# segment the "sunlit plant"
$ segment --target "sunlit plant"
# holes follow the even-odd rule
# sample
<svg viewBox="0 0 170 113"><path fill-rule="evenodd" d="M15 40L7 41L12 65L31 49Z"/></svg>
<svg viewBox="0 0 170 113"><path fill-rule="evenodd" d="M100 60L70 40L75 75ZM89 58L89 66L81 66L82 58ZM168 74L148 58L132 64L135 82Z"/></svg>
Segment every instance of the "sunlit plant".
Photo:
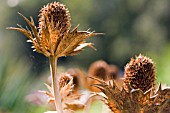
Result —
<svg viewBox="0 0 170 113"><path fill-rule="evenodd" d="M78 31L78 26L71 31L70 15L68 9L66 9L65 5L62 4L58 2L55 2L48 4L41 9L40 12L39 17L40 15L39 22L39 27L37 28L34 23L34 21L32 17L31 16L29 21L25 16L23 16L20 12L19 15L27 22L31 29L31 32L27 27L26 29L22 27L22 26L18 24L19 28L11 27L7 29L16 30L22 32L22 33L29 38L28 42L32 42L34 50L44 55L49 58L51 74L52 78L52 84L53 94L55 98L55 103L58 113L63 113L60 95L59 90L59 85L57 81L56 71L57 61L59 57L66 56L75 55L79 52L85 47L88 46L93 48L93 44L91 43L86 43L85 40L86 39L92 36L96 36L98 34L93 32L87 31Z"/></svg>
<svg viewBox="0 0 170 113"><path fill-rule="evenodd" d="M46 56L49 60L51 75L51 82L46 85L49 91L39 91L48 96L48 103L54 103L55 107L55 111L49 111L45 113L71 113L78 109L84 109L84 112L87 113L89 106L95 100L101 100L107 105L109 110L114 113L170 113L170 90L169 86L163 89L160 83L158 90L155 92L156 71L154 62L148 57L141 54L135 58L132 58L129 63L125 66L124 78L120 78L119 73L119 69L113 65L107 64L104 60L97 61L90 66L88 74L79 69L77 69L60 74L57 75L57 64L58 58L65 56L71 56L76 55L86 47L88 46L94 48L92 43L86 43L85 40L93 36L101 34L88 31L78 31L78 26L71 30L71 25L70 21L71 19L70 14L67 8L62 4L58 2L53 2L43 7L40 11L39 18L39 27L37 28L32 17L30 17L30 20L20 13L18 14L27 22L31 29L25 28L18 24L19 28L11 27L7 28L7 29L19 31L29 38L28 42L32 43L34 50ZM85 99L87 102L82 103L80 99L82 96L78 88L80 84L87 90L89 90L91 96Z"/></svg>

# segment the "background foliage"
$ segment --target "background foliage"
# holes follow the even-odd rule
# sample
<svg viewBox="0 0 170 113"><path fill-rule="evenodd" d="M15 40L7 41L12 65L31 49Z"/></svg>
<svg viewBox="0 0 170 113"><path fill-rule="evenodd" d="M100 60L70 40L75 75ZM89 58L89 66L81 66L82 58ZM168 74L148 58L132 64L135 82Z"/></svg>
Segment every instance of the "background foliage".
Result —
<svg viewBox="0 0 170 113"><path fill-rule="evenodd" d="M163 83L170 84L169 70L170 70L170 20L170 0L109 0L105 1L101 0L58 0L67 6L71 14L72 27L74 27L78 24L80 24L80 30L87 30L89 27L93 31L105 33L105 36L98 36L89 40L95 43L96 51L90 49L86 49L81 53L74 57L60 58L59 65L67 69L71 67L78 67L83 68L86 70L91 63L96 60L103 59L109 63L118 65L123 71L124 65L128 62L130 58L141 53L150 57L156 62L158 81ZM47 59L43 56L32 51L30 43L26 43L26 37L20 33L4 29L9 26L16 26L17 22L23 26L27 26L22 18L16 13L19 12L23 14L27 17L32 16L38 27L38 16L40 8L48 3L55 0L1 0L0 9L0 16L1 14L0 23L0 69L0 113L37 113L43 112L45 108L41 108L31 105L25 101L25 96L32 91L43 87L43 82L45 82L45 77L49 76L48 68L49 70Z"/></svg>

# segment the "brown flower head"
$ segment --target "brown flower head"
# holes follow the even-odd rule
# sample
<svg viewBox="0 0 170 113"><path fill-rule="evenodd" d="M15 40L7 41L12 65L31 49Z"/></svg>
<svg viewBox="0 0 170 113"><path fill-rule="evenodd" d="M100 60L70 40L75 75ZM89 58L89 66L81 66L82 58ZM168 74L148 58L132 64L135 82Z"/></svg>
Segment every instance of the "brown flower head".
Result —
<svg viewBox="0 0 170 113"><path fill-rule="evenodd" d="M140 54L136 59L134 59L132 58L130 62L125 66L125 70L124 75L125 73L125 79L124 83L126 91L128 89L127 87L129 86L135 89L139 89L143 91L144 92L145 92L152 88L153 86L154 88L155 83L156 75L154 62L149 58Z"/></svg>
<svg viewBox="0 0 170 113"><path fill-rule="evenodd" d="M19 13L20 16L23 17L26 22L27 22L31 29L31 31L28 29L24 29L21 25L17 25L20 27L16 28L12 27L6 29L17 30L21 32L29 38L29 42L32 42L33 46L37 52L44 54L47 57L53 56L56 57L75 55L79 52L85 47L88 46L93 48L93 44L91 43L86 43L85 40L86 39L92 36L98 35L98 33L91 32L87 31L78 31L78 26L71 31L70 28L71 27L70 20L70 16L69 12L64 5L58 2L55 2L48 4L41 9L40 11L39 26L39 30L35 25L32 17L31 16L29 21L26 17Z"/></svg>
<svg viewBox="0 0 170 113"><path fill-rule="evenodd" d="M96 61L90 65L88 73L89 76L96 77L100 79L106 80L107 78L107 73L108 65L105 61L101 60L97 61Z"/></svg>
<svg viewBox="0 0 170 113"><path fill-rule="evenodd" d="M107 73L108 65L105 61L101 60L97 60L99 61L96 61L90 65L88 72L88 76L98 78L103 80L107 80L108 76L107 78L108 72ZM99 82L94 79L89 78L88 81L88 85L89 85L88 89L95 92L99 92L101 91L97 88L90 85L97 84L99 84L97 83Z"/></svg>
<svg viewBox="0 0 170 113"><path fill-rule="evenodd" d="M60 74L60 75L58 79L60 89L64 87L73 79L70 75L71 74L64 73Z"/></svg>
<svg viewBox="0 0 170 113"><path fill-rule="evenodd" d="M108 83L99 79L95 79L99 81L99 84L93 85L99 88L105 95L99 95L104 98L102 99L101 99L109 108L112 112L117 113L169 113L170 109L169 105L170 101L170 88L169 88L162 89L160 84L157 92L152 92L152 90L148 90L147 92L143 92L142 90L138 89L133 89L129 88L130 91L128 92L127 93L123 87L121 90L119 89L114 81L114 80Z"/></svg>
<svg viewBox="0 0 170 113"><path fill-rule="evenodd" d="M70 20L70 16L69 12L65 7L64 5L59 3L60 2L53 2L55 3L47 4L49 5L43 7L40 11L41 12L40 14L39 23L40 33L43 34L46 32L48 32L48 26L52 25L51 28L52 26L51 30L57 29L62 34L66 32L66 34L69 30L71 26Z"/></svg>
<svg viewBox="0 0 170 113"><path fill-rule="evenodd" d="M59 84L59 88L61 97L62 105L63 109L72 110L81 109L85 106L79 101L81 94L77 92L78 93L74 93L75 88L74 90L73 78L70 74L66 73L62 73L61 75L60 73L58 80ZM46 91L40 91L43 93L48 96L48 102L52 104L54 104L54 95L52 87L46 84L46 85L50 92ZM54 109L53 107L52 109Z"/></svg>

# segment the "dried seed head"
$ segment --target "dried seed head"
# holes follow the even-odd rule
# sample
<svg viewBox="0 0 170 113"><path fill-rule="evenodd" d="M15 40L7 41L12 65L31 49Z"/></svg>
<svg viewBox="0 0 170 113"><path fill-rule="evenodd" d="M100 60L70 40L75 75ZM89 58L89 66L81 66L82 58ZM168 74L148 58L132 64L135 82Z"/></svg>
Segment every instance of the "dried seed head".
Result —
<svg viewBox="0 0 170 113"><path fill-rule="evenodd" d="M71 26L70 21L70 19L71 21L69 12L65 7L65 5L61 4L58 2L54 2L52 3L51 3L44 7L40 10L41 13L40 14L39 25L40 31L44 32L45 29L48 29L46 28L50 26L52 27L51 30L59 30L61 34L62 34L69 31L69 30Z"/></svg>
<svg viewBox="0 0 170 113"><path fill-rule="evenodd" d="M60 37L65 34L70 30L71 25L70 20L70 16L69 12L65 7L64 5L59 3L60 2L54 2L49 4L48 4L45 6L40 10L39 27L39 34L41 39L40 39L42 44L44 45L47 50L51 50L49 49L52 48L54 52L55 50L56 44L58 40L58 37Z"/></svg>
<svg viewBox="0 0 170 113"><path fill-rule="evenodd" d="M104 61L101 60L97 61L91 64L90 68L89 69L89 73L88 71L89 75L89 76L96 77L100 79L106 80L107 78L107 72L108 64Z"/></svg>
<svg viewBox="0 0 170 113"><path fill-rule="evenodd" d="M114 81L110 82L109 83L98 79L98 81L101 83L94 85L98 88L106 95L99 95L103 97L101 100L109 107L109 109L115 113L128 113L126 112L133 113L169 113L170 111L170 89L168 88L162 90L161 85L159 87L157 92L152 92L152 90L148 90L147 92L143 92L142 90L138 89L133 89L129 92L126 92L124 88L120 90ZM104 101L103 99L104 97Z"/></svg>
<svg viewBox="0 0 170 113"><path fill-rule="evenodd" d="M27 22L31 29L31 30L23 28L21 25L18 25L19 28L11 27L7 28L7 29L20 31L21 32L26 36L28 37L30 43L31 42L32 42L34 50L45 55L48 58L52 56L57 57L67 56L71 56L76 55L86 47L90 47L94 49L93 44L94 43L86 43L85 40L93 36L99 35L101 33L96 33L88 31L78 31L78 26L76 26L71 32L70 29L71 26L70 19L71 21L69 12L65 7L64 5L59 3L60 2L53 2L43 7L40 11L39 25L39 29L36 28L34 21L32 17L30 17L30 20L28 19L23 15L19 13L20 16Z"/></svg>
<svg viewBox="0 0 170 113"><path fill-rule="evenodd" d="M72 78L69 74L65 73L64 73L62 74L61 74L58 80L60 89L67 85L72 79Z"/></svg>
<svg viewBox="0 0 170 113"><path fill-rule="evenodd" d="M132 58L130 62L125 66L125 70L124 75L125 73L125 78L124 85L126 90L128 91L128 85L133 88L135 89L139 89L143 91L144 92L145 92L154 87L155 83L156 75L154 62L149 58L140 54L136 59L134 59Z"/></svg>
<svg viewBox="0 0 170 113"><path fill-rule="evenodd" d="M108 65L105 61L101 60L97 60L99 61L95 61L94 64L93 62L89 68L88 75L89 76L104 80L107 80L108 76L107 78L108 71L107 73ZM96 84L100 83L96 80L90 78L89 80L88 78L88 83L90 84L89 89L90 90L95 92L99 92L101 91L97 88L93 86L90 85Z"/></svg>

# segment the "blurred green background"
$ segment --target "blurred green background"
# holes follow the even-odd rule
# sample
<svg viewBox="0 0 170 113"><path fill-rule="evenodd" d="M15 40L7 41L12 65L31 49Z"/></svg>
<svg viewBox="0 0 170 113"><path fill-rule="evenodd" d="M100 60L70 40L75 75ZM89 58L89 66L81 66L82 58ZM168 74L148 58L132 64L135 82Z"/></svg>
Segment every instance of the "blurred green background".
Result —
<svg viewBox="0 0 170 113"><path fill-rule="evenodd" d="M111 64L116 64L123 70L124 66L130 59L132 57L141 53L150 57L156 62L157 74L157 83L161 82L163 84L170 84L170 18L170 0L106 0L108 1L100 0L59 0L67 6L70 11L71 15L72 28L79 24L80 24L79 30L86 30L89 28L94 31L106 34L103 36L98 36L87 40L95 43L96 51L87 48L77 56L64 58L59 58L59 66L63 66L67 69L71 67L79 67L87 70L90 64L94 61L102 59ZM38 26L38 18L39 10L45 5L55 0L0 0L0 50L0 113L41 113L45 111L46 107L40 107L29 104L25 99L28 94L39 89L43 89L45 80L49 74L48 60L44 56L32 51L30 43L26 43L27 38L19 32L4 29L11 26L16 27L17 22L24 27L28 24L16 13L19 12L23 14L27 17L32 16L34 19L37 26Z"/></svg>

